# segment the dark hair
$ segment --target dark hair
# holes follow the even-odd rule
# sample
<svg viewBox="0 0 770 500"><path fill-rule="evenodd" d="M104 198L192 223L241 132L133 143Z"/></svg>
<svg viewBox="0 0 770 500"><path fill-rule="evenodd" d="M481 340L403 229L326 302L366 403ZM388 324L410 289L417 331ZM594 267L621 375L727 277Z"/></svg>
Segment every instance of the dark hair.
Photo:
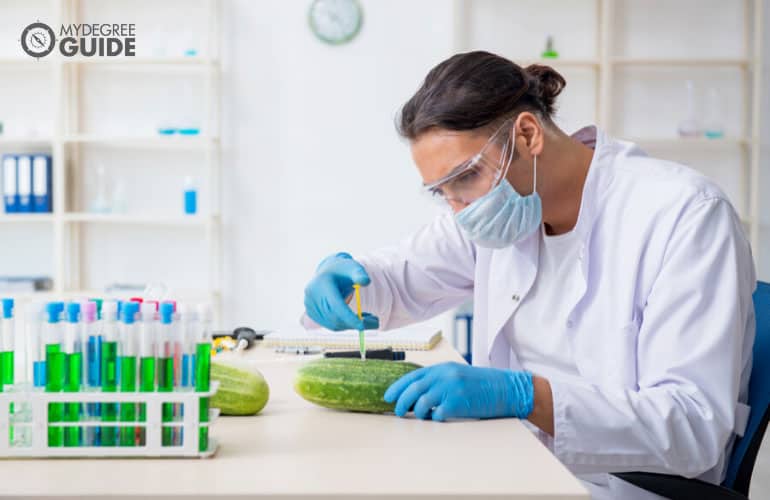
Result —
<svg viewBox="0 0 770 500"><path fill-rule="evenodd" d="M411 140L434 127L458 131L479 129L483 127L495 127L525 111L534 112L550 123L555 111L555 100L566 84L565 79L555 70L549 66L534 64L524 68L505 58L483 51L475 51L455 55L437 65L429 72L421 86L412 98L403 106L396 125L400 135Z"/></svg>

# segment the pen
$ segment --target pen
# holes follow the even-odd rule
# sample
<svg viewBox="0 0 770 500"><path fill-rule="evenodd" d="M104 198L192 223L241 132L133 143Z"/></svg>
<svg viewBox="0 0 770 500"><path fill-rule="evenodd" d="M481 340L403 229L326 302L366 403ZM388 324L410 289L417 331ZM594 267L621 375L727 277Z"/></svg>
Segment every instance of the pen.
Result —
<svg viewBox="0 0 770 500"><path fill-rule="evenodd" d="M359 320L363 320L362 313L360 291L360 284L353 284L354 287L356 299L358 316ZM366 360L366 354L364 337L364 333L363 329L359 329L359 342L360 356L362 360Z"/></svg>

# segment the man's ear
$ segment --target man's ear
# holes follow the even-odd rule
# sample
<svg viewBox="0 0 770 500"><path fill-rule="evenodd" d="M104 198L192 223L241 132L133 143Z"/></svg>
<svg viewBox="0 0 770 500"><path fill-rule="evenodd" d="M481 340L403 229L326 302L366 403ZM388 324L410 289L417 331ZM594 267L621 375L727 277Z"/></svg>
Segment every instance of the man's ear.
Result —
<svg viewBox="0 0 770 500"><path fill-rule="evenodd" d="M528 156L538 156L542 153L544 142L544 130L539 120L533 113L525 111L518 116L515 125L515 129L517 137L522 137ZM521 146L520 142L517 146Z"/></svg>

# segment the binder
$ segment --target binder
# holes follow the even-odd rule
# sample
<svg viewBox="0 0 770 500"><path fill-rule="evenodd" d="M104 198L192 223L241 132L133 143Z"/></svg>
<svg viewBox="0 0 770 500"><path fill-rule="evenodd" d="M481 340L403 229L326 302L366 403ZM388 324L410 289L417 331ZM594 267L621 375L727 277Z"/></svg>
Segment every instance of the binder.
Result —
<svg viewBox="0 0 770 500"><path fill-rule="evenodd" d="M17 166L17 158L13 155L4 155L2 164L3 170L3 190L5 210L6 213L13 213L17 212L18 206Z"/></svg>
<svg viewBox="0 0 770 500"><path fill-rule="evenodd" d="M17 158L17 176L18 202L17 211L24 213L32 212L32 198L31 194L32 190L32 157L28 155L19 155Z"/></svg>
<svg viewBox="0 0 770 500"><path fill-rule="evenodd" d="M51 157L47 155L35 155L32 160L33 181L32 186L33 199L32 201L34 212L52 212L52 198L51 194L52 186L51 163Z"/></svg>
<svg viewBox="0 0 770 500"><path fill-rule="evenodd" d="M358 331L343 331L339 332L322 329L315 330L282 332L272 332L266 335L263 341L263 345L269 347L280 347L315 346L331 349L359 349ZM418 326L387 331L375 331L369 330L365 331L367 349L381 349L390 348L400 350L430 350L438 344L442 337L441 330Z"/></svg>

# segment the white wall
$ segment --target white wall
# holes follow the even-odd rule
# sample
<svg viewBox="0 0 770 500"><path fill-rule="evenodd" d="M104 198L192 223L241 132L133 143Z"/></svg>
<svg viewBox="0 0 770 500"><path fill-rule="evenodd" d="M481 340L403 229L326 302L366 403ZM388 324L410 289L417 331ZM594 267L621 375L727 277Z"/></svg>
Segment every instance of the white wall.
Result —
<svg viewBox="0 0 770 500"><path fill-rule="evenodd" d="M302 309L302 290L320 258L334 251L360 252L394 241L429 219L432 212L417 195L419 180L405 145L394 133L393 116L431 67L454 52L451 1L362 1L365 19L361 35L350 45L331 48L314 39L305 21L309 2L259 2L228 0L224 2L225 39L224 43L225 149L225 317L231 321L271 326L293 324ZM473 0L471 26L476 28L469 41L472 47L492 49L510 57L531 56L541 48L544 33L555 32L563 57L591 57L594 45L584 39L592 33L594 2ZM644 44L639 33L624 34L617 50L638 56L643 44L647 53L673 56L704 55L702 43L671 49L672 26L660 42L649 32L655 30L649 19L640 19L639 0L629 1L622 23L641 22ZM571 69L560 118L568 130L593 120L593 74ZM621 92L631 94L626 105L637 106L657 97L661 110L678 107L675 90L661 84L662 76L654 72L643 80L626 75L620 80ZM680 3L681 15L688 15L688 38L713 41L712 24L720 19L740 20L740 13L723 12L725 3L710 0L697 17L688 12L694 2ZM735 153L727 151L711 167L738 206L742 205L740 185L746 180L732 172ZM765 279L770 278L770 233L765 229L761 270ZM618 125L632 128L627 134L647 132L656 125L653 121L625 122L621 113ZM729 33L720 35L720 56L733 55L739 49ZM559 17L581 21L553 25L554 9L570 10L574 14ZM770 144L770 122L765 118L763 138ZM740 127L730 110L728 122L731 129ZM770 185L770 172L763 175L764 186ZM738 85L731 74L724 85ZM765 225L770 223L765 199ZM671 78L681 82L686 72ZM663 118L673 122L675 113ZM704 157L696 153L692 163Z"/></svg>
<svg viewBox="0 0 770 500"><path fill-rule="evenodd" d="M770 6L765 2L763 25L764 25L763 40L763 74L762 78L763 84L760 113L761 122L760 183L761 250L756 256L759 266L759 277L765 281L770 281ZM768 487L768 494L770 494L770 487Z"/></svg>
<svg viewBox="0 0 770 500"><path fill-rule="evenodd" d="M307 25L308 2L256 2L245 0L224 1L225 24L223 92L225 96L224 151L225 277L225 317L234 322L271 326L295 325L302 310L303 288L321 257L341 249L356 254L403 237L430 219L433 208L419 195L420 179L412 165L407 145L394 132L394 118L399 107L414 91L431 66L451 52L452 17L446 1L364 1L364 27L354 43L334 48L315 40Z"/></svg>
<svg viewBox="0 0 770 500"><path fill-rule="evenodd" d="M450 0L361 0L365 15L362 33L350 44L332 48L313 38L306 21L310 1L222 0L223 114L225 318L227 325L242 323L271 327L294 324L302 308L302 290L320 258L334 251L362 252L399 239L430 219L435 209L418 194L420 181L405 144L394 132L393 120L400 106L411 96L428 70L455 51L453 8ZM621 35L612 52L636 55L738 55L737 27L743 2L726 3L719 0L616 0L622 6L617 23ZM595 0L468 0L472 7L470 47L490 49L515 59L537 55L547 33L554 33L562 57L584 58L594 56ZM84 286L97 287L113 281L163 280L179 287L194 287L206 278L196 264L206 254L195 229L178 229L171 239L161 229L92 227L84 230L85 256L89 262ZM153 76L132 72L110 77L104 69L92 68L82 78L86 90L82 132L151 130L163 116L162 109L176 115L196 110L181 86L183 74ZM176 214L181 210L180 185L184 174L201 175L203 164L198 152L134 152L90 147L82 155L82 199L71 208L84 209L93 189L86 176L99 164L107 164L115 175L126 179L131 211ZM83 13L94 21L116 18L144 27L140 53L154 56L162 45L168 56L176 55L201 28L202 1L83 0ZM677 82L689 75L684 70L673 76L656 71L628 71L619 74L617 100L628 112L619 111L613 122L628 135L670 133L682 109ZM0 118L6 122L6 133L36 127L43 136L51 127L50 76L45 70L23 70L31 75L0 68L0 80L13 92L0 92ZM29 244L4 249L0 274L46 274L51 272L51 226L5 225L0 228L0 237ZM561 101L560 121L568 131L595 119L595 77L592 70L574 69L564 71L569 83ZM18 54L18 29L32 18L50 18L50 0L0 0L0 58ZM682 155L684 160L719 178L738 207L743 209L741 171L734 151ZM763 193L770 192L770 91L763 94ZM770 280L770 204L762 197L763 243L757 258L762 278ZM688 18L687 43L676 45L680 25L656 23L654 13L671 9L670 19ZM735 105L727 111L730 129L740 134ZM770 7L765 9L765 47L770 47ZM720 78L729 88L740 86L732 73ZM655 113L644 113L649 103L662 102ZM202 188L201 210L206 211L207 193ZM770 83L770 72L766 63L764 81ZM186 8L185 19L176 14ZM770 49L763 56L770 63ZM22 110L16 103L29 102Z"/></svg>

